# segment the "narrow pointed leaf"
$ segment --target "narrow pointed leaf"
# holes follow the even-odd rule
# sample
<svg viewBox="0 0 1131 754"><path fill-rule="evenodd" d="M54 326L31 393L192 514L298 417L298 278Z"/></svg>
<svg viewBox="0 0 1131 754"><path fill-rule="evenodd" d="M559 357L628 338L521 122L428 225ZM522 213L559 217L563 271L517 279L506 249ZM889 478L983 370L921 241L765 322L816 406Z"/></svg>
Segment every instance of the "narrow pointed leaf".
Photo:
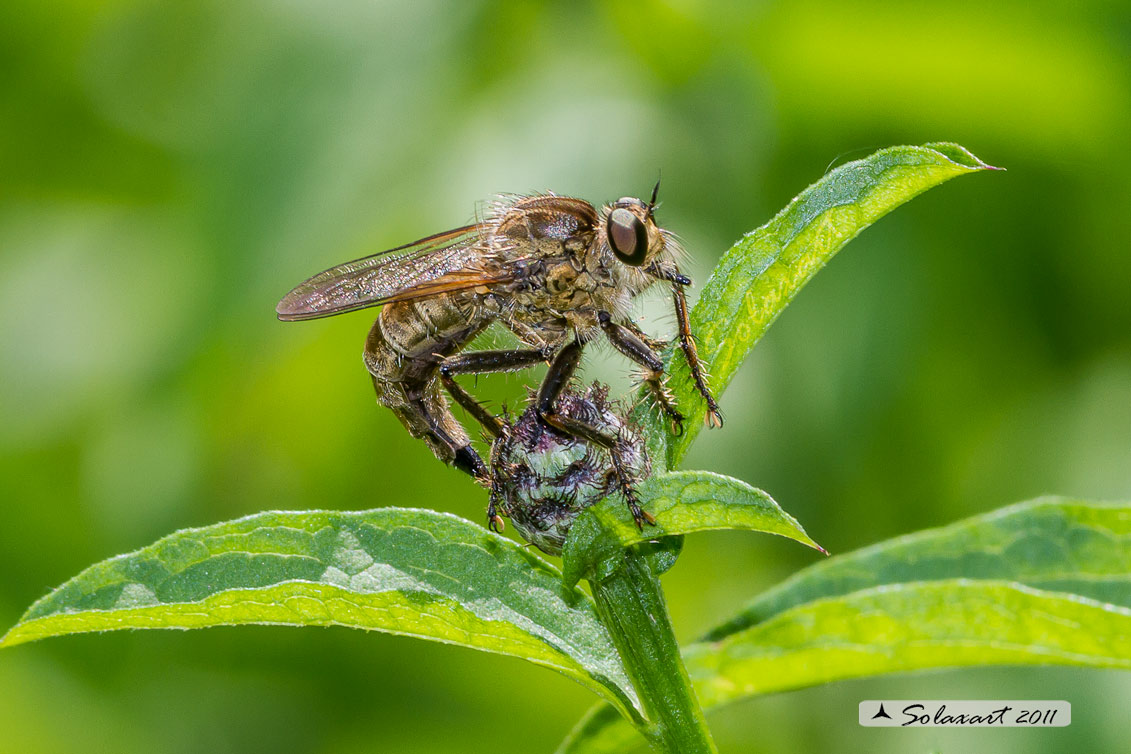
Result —
<svg viewBox="0 0 1131 754"><path fill-rule="evenodd" d="M588 710L557 748L554 754L621 754L632 751L641 750L645 740L637 730L624 722L620 714L612 707L607 704L597 704ZM704 706L705 712L710 710Z"/></svg>
<svg viewBox="0 0 1131 754"><path fill-rule="evenodd" d="M1040 589L1072 593L1131 609L1131 505L1120 503L1099 503L1055 497L1046 497L1017 504L940 528L913 533L813 564L758 596L733 619L711 631L704 640L715 641L805 602L885 584L955 578L1011 580Z"/></svg>
<svg viewBox="0 0 1131 754"><path fill-rule="evenodd" d="M463 519L433 511L389 508L360 512L263 513L221 524L178 532L140 550L96 564L36 602L0 642L0 647L66 634L130 628L197 628L222 625L265 624L300 626L338 625L418 637L518 657L552 668L597 691L626 714L638 719L633 693L610 637L597 619L592 601L580 590L564 588L557 570L528 550Z"/></svg>
<svg viewBox="0 0 1131 754"><path fill-rule="evenodd" d="M929 669L1002 665L1051 665L1131 669L1131 610L1072 594L1044 591L1005 581L953 579L888 585L803 604L717 642L699 642L684 649L683 657L697 695L705 710L752 696L801 688L839 680ZM559 754L611 754L625 751L638 740L638 734L605 704L592 709L559 748Z"/></svg>
<svg viewBox="0 0 1131 754"><path fill-rule="evenodd" d="M737 617L684 650L684 660L705 709L752 696L850 678L945 667L1020 664L1131 668L1131 503L1098 503L1060 498L1040 498L932 530L915 533L816 563L759 597ZM582 720L559 750L563 754L594 754L625 751L638 737L608 705L598 705Z"/></svg>
<svg viewBox="0 0 1131 754"><path fill-rule="evenodd" d="M683 655L703 706L712 707L748 696L805 687L837 680L937 668L997 665L1060 665L1103 668L1131 668L1131 610L1073 594L1040 590L1007 581L952 579L938 581L892 584L807 603L778 614L764 622L715 642L694 643Z"/></svg>
<svg viewBox="0 0 1131 754"><path fill-rule="evenodd" d="M745 357L795 295L845 244L879 218L919 194L954 177L992 168L956 144L935 143L922 146L901 146L881 150L864 159L839 166L806 189L769 222L743 237L724 255L703 288L689 318L698 343L698 350L710 374L709 383L716 397L722 393ZM684 434L667 440L666 467L674 469L701 428L706 406L696 390L683 355L669 354L670 384L687 419ZM653 411L646 416L655 437L668 437L661 418ZM662 447L652 447L654 459L663 459Z"/></svg>
<svg viewBox="0 0 1131 754"><path fill-rule="evenodd" d="M619 562L618 553L631 545L668 536L718 529L739 529L769 533L787 537L824 552L805 532L799 523L764 492L734 478L706 471L680 471L657 474L639 485L637 492L645 507L656 519L655 526L646 525L642 531L636 527L626 506L619 496L612 496L581 513L571 529L563 549L563 578L568 586L573 586L582 578L603 577L594 571L604 563Z"/></svg>

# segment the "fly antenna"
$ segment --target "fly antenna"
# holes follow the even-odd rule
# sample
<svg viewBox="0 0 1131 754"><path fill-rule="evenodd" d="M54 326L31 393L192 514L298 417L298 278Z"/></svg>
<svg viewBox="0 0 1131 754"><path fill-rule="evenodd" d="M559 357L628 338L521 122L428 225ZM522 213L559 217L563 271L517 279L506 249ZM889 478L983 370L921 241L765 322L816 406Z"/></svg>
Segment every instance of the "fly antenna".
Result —
<svg viewBox="0 0 1131 754"><path fill-rule="evenodd" d="M650 215L653 212L657 205L657 200L660 183L662 177L662 173L660 173L652 191L650 201L648 207Z"/></svg>

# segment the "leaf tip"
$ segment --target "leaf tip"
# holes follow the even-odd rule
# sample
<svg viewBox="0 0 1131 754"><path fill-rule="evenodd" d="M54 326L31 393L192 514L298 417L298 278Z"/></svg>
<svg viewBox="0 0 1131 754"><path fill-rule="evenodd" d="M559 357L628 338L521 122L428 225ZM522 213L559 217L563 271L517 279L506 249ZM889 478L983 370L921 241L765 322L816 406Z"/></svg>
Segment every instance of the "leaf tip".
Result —
<svg viewBox="0 0 1131 754"><path fill-rule="evenodd" d="M952 162L970 170L984 170L1002 171L1006 169L986 163L964 147L954 142L930 142L923 146L939 153Z"/></svg>
<svg viewBox="0 0 1131 754"><path fill-rule="evenodd" d="M802 531L802 537L796 540L812 549L816 550L826 557L830 555L829 551Z"/></svg>

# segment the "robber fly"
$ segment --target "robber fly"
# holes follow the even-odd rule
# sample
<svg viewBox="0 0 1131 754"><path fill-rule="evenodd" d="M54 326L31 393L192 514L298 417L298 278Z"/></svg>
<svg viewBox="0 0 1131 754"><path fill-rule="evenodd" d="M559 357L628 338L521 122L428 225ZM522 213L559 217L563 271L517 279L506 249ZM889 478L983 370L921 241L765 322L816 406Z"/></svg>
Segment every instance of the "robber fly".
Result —
<svg viewBox="0 0 1131 754"><path fill-rule="evenodd" d="M495 201L482 221L328 269L294 288L277 306L278 318L287 321L312 319L384 304L368 336L363 355L380 403L390 408L413 436L423 440L440 459L489 484L489 470L450 408L444 390L494 437L506 431L506 424L486 410L454 378L460 374L516 371L544 361L551 365L535 399L538 413L547 424L569 434L606 446L610 438L575 418L557 414L554 404L579 364L583 346L603 333L616 349L643 368L645 382L678 433L684 419L664 385L664 366L655 349L662 345L639 330L629 317L633 298L658 281L671 285L681 347L696 385L708 405L707 424L720 427L723 421L705 378L690 331L684 288L692 283L676 266L679 247L673 236L654 223L658 182L649 202L625 197L598 210L587 201L551 194L503 197ZM466 345L495 321L514 332L524 348L465 352Z"/></svg>

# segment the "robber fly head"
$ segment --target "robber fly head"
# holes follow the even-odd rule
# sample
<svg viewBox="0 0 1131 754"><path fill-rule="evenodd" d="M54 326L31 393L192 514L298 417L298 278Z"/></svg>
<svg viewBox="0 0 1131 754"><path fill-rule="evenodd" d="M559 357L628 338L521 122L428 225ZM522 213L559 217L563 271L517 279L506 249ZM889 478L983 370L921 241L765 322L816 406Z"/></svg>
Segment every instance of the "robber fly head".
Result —
<svg viewBox="0 0 1131 754"><path fill-rule="evenodd" d="M672 260L681 254L678 243L672 234L658 227L655 221L654 213L658 205L657 197L660 184L657 180L648 203L634 197L624 197L607 206L603 215L602 229L609 249L620 262L633 268L642 268L657 262Z"/></svg>
<svg viewBox="0 0 1131 754"><path fill-rule="evenodd" d="M665 244L665 237L655 223L653 214L654 204L645 202L633 197L624 197L608 206L604 218L603 229L608 246L619 261L632 267L642 267L656 260L663 251Z"/></svg>

